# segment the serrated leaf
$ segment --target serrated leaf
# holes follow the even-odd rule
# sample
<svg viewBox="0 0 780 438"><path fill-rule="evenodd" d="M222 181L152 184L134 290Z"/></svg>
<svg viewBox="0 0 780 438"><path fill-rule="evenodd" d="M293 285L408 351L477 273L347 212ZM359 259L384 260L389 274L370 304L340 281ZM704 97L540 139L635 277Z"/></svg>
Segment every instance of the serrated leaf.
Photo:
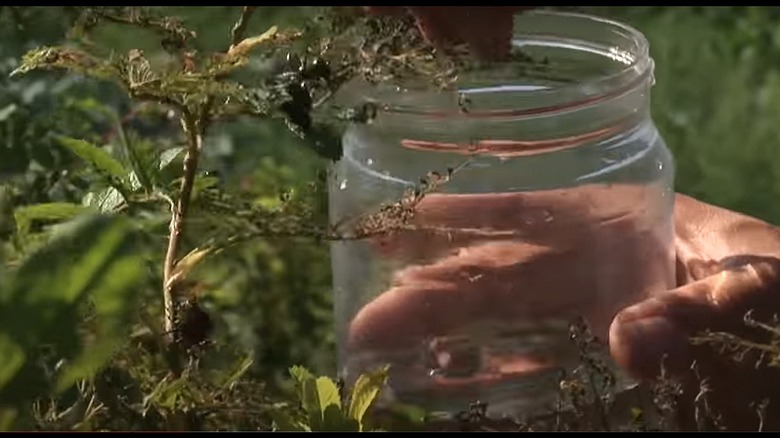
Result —
<svg viewBox="0 0 780 438"><path fill-rule="evenodd" d="M17 208L14 212L14 216L19 234L24 235L28 234L34 221L61 221L74 218L80 214L90 211L82 205L70 203L45 203L43 204L36 204Z"/></svg>
<svg viewBox="0 0 780 438"><path fill-rule="evenodd" d="M331 405L335 405L341 409L341 400L338 388L334 381L326 376L321 376L316 379L316 383L318 392L320 409L324 413L325 409Z"/></svg>
<svg viewBox="0 0 780 438"><path fill-rule="evenodd" d="M120 192L113 187L109 187L97 193L91 192L84 197L83 201L84 205L91 207L102 213L108 213L113 212L124 203L124 198Z"/></svg>
<svg viewBox="0 0 780 438"><path fill-rule="evenodd" d="M93 144L83 140L65 137L61 137L57 140L64 146L100 172L105 174L117 181L123 181L130 172L119 161L112 157L103 149Z"/></svg>
<svg viewBox="0 0 780 438"><path fill-rule="evenodd" d="M362 420L365 414L379 393L386 383L388 376L389 367L385 366L377 370L366 373L359 376L353 387L350 399L349 416L362 424Z"/></svg>

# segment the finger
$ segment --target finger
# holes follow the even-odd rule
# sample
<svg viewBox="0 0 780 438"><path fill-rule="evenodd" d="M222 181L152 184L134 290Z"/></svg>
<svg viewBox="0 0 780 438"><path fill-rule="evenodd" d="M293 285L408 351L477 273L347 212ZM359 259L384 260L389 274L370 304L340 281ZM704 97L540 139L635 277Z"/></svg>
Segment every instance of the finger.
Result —
<svg viewBox="0 0 780 438"><path fill-rule="evenodd" d="M511 51L513 31L514 15L518 10L525 9L518 7L505 7L484 8L479 14L465 13L463 17L463 25L459 27L460 37L464 39L478 59L493 61L502 61L509 58Z"/></svg>
<svg viewBox="0 0 780 438"><path fill-rule="evenodd" d="M581 296L573 294L555 298L538 292L559 286L553 283L562 277L556 274L557 265L567 256L548 248L520 242L487 244L463 250L434 264L407 268L398 274L394 286L363 307L350 324L350 347L357 349L364 347L383 349L415 345L426 339L451 333L462 327L489 319L493 321L512 320L521 317L542 318L553 314L557 316L568 307L578 307Z"/></svg>
<svg viewBox="0 0 780 438"><path fill-rule="evenodd" d="M593 234L584 242L559 243L553 246L512 239L478 244L458 249L436 262L426 265L408 267L397 275L393 287L364 306L354 318L350 328L351 345L381 348L416 343L427 337L441 336L479 322L520 323L524 320L541 321L547 319L564 320L585 316L599 336L606 336L609 324L617 311L652 290L663 290L669 286L666 279L671 277L666 261L666 246L651 233L641 233L631 224L615 222ZM620 260L622 269L616 271L613 260Z"/></svg>
<svg viewBox="0 0 780 438"><path fill-rule="evenodd" d="M666 371L679 378L693 391L688 397L698 395L696 388L702 378L709 387L707 398L714 411L723 415L722 421L737 429L754 430L758 427L758 416L750 404L766 397L780 395L780 388L774 382L780 382L777 371L754 370L756 357L746 356L743 362L737 362L727 355L714 350L710 345L693 346L689 339L707 330L726 332L758 340L767 335L745 327L742 316L749 310L756 310L756 318L766 320L780 303L778 280L780 272L780 259L764 258L742 266L729 269L626 309L615 318L610 329L610 348L613 356L618 363L636 377L653 378L659 375L662 363ZM691 370L693 363L697 364L695 375ZM772 380L767 380L772 372Z"/></svg>
<svg viewBox="0 0 780 438"><path fill-rule="evenodd" d="M430 42L439 46L444 46L460 44L466 42L461 37L460 27L463 26L462 19L462 8L454 7L440 7L429 6L425 7L410 7L410 10L417 20L418 26L424 37Z"/></svg>
<svg viewBox="0 0 780 438"><path fill-rule="evenodd" d="M616 360L628 370L642 377L652 377L660 371L661 358L666 355L669 362L685 369L696 358L688 338L705 330L732 331L743 331L743 317L747 311L756 309L761 317L767 317L766 313L769 309L776 310L778 302L778 275L780 271L780 259L766 258L742 266L729 269L650 299L628 308L619 313L613 322L610 331L610 348Z"/></svg>
<svg viewBox="0 0 780 438"><path fill-rule="evenodd" d="M373 246L382 254L390 256L431 257L439 256L457 248L477 242L516 239L545 246L571 246L590 238L600 229L612 227L619 223L640 224L648 220L636 213L636 205L648 205L660 196L653 188L634 185L605 185L587 184L575 188L542 190L530 192L469 194L428 194L415 208L415 213L409 225L413 230L383 235L372 239Z"/></svg>
<svg viewBox="0 0 780 438"><path fill-rule="evenodd" d="M422 33L432 42L438 45L448 45L466 43L478 58L493 61L505 59L510 53L514 13L528 7L471 7L411 7L412 12L417 18Z"/></svg>

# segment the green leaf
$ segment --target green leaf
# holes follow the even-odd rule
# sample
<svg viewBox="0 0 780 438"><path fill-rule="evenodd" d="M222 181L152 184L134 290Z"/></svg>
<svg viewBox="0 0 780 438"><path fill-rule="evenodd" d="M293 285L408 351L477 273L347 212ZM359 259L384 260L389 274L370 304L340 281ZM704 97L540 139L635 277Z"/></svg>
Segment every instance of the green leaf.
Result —
<svg viewBox="0 0 780 438"><path fill-rule="evenodd" d="M280 410L271 410L270 415L274 424L274 430L278 431L293 432L311 432L311 428L299 421L294 420L287 412Z"/></svg>
<svg viewBox="0 0 780 438"><path fill-rule="evenodd" d="M70 203L45 203L43 204L37 204L16 208L13 215L17 225L17 230L20 235L27 235L35 221L61 221L73 218L78 215L90 211L82 205Z"/></svg>
<svg viewBox="0 0 780 438"><path fill-rule="evenodd" d="M130 177L131 181L135 179L136 185L133 189L144 188L147 192L151 192L159 181L159 158L156 150L150 142L141 138L136 134L132 132L126 136L121 136L123 145L127 154L127 158L133 170Z"/></svg>
<svg viewBox="0 0 780 438"><path fill-rule="evenodd" d="M318 391L320 409L324 413L325 409L331 405L335 405L340 408L341 406L341 401L338 388L334 381L325 375L316 379L317 393Z"/></svg>
<svg viewBox="0 0 780 438"><path fill-rule="evenodd" d="M12 339L24 351L34 351L42 345L50 345L56 357L64 359L67 364L60 375L57 389L63 389L76 379L89 375L105 363L126 337L133 317L138 290L143 281L144 265L135 230L125 218L97 215L83 217L60 226L49 241L26 259L0 292L0 332ZM27 400L45 395L41 392L48 384L35 379L45 378L32 363L25 363L24 378L14 378L0 389L0 400ZM81 338L79 329L85 318L85 306L90 301L92 305L87 315L92 318L91 342Z"/></svg>
<svg viewBox="0 0 780 438"><path fill-rule="evenodd" d="M335 383L328 377L324 377L315 378L305 367L295 366L290 369L290 373L293 377L297 384L299 393L299 398L304 411L308 417L309 425L312 430L323 430L324 424L325 412L329 406L334 406L340 412L341 403L338 389Z"/></svg>
<svg viewBox="0 0 780 438"><path fill-rule="evenodd" d="M350 399L349 416L362 424L363 417L387 381L389 367L385 366L377 370L363 374L358 378L352 390Z"/></svg>
<svg viewBox="0 0 780 438"><path fill-rule="evenodd" d="M86 141L67 137L60 137L59 141L64 146L111 180L112 185L117 184L125 179L129 172L120 162L109 155L106 151L99 147Z"/></svg>
<svg viewBox="0 0 780 438"><path fill-rule="evenodd" d="M97 193L92 192L88 193L83 199L83 204L92 208L102 213L108 213L113 212L124 203L124 198L120 192L113 187L109 187Z"/></svg>
<svg viewBox="0 0 780 438"><path fill-rule="evenodd" d="M309 426L314 430L319 430L321 426L323 418L323 410L320 403L316 379L312 377L304 380L301 386L301 404L309 419Z"/></svg>

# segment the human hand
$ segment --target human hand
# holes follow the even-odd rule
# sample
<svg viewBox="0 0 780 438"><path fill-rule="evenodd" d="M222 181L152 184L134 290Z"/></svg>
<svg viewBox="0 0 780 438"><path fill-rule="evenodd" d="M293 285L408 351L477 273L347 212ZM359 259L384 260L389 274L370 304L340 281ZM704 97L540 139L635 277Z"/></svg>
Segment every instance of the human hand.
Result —
<svg viewBox="0 0 780 438"><path fill-rule="evenodd" d="M350 326L350 348L366 347L391 349L448 333L481 319L525 321L582 314L601 338L607 338L615 361L637 378L656 377L666 354L665 368L695 389L699 385L689 368L695 360L700 378L708 379L710 406L722 414L723 424L734 430L757 430L759 421L749 403L780 393L780 380L774 371L755 371L751 363L736 363L704 346L692 347L686 340L706 329L749 335L742 322L746 310L757 309L756 318L766 318L780 305L780 230L763 222L678 195L675 202L675 249L678 269L676 285L663 265L650 263L665 257L661 236L639 231L636 220L623 214L643 194L641 188L585 188L581 190L499 195L432 195L420 204L415 224L430 231L406 232L374 241L377 249L390 256L403 258L413 254L436 261L399 271L392 288L362 308ZM489 383L508 373L528 373L551 365L551 358L543 351L536 355L495 358L486 371L460 383ZM432 229L456 229L476 224L490 235L432 233ZM449 366L457 366L457 357L448 357ZM764 429L776 427L767 416ZM604 190L612 190L614 196L605 196ZM506 237L513 230L521 236Z"/></svg>
<svg viewBox="0 0 780 438"><path fill-rule="evenodd" d="M756 431L760 423L756 408L750 403L758 403L767 398L772 398L763 426L764 430L780 430L780 418L777 414L780 392L780 372L764 367L756 369L757 356L749 354L739 363L727 354L715 351L710 345L694 346L688 340L706 330L732 333L750 340L766 340L768 333L746 327L742 318L750 310L758 321L770 322L780 305L780 229L762 221L710 205L678 194L675 207L675 242L677 261L677 288L639 303L620 312L612 323L609 339L612 355L620 365L637 377L649 378L657 376L662 359L670 374L682 379L688 389L688 400L683 400L682 425L688 428L695 428L692 398L698 394L699 380L704 378L708 388L708 401L713 411L722 415L722 424L730 430Z"/></svg>
<svg viewBox="0 0 780 438"><path fill-rule="evenodd" d="M364 7L368 12L381 15L396 15L410 12L416 19L419 27L424 36L432 43L441 46L467 44L480 59L499 60L509 55L510 49L514 14L529 7L510 6L470 7L425 6L417 7L379 6L381 7Z"/></svg>

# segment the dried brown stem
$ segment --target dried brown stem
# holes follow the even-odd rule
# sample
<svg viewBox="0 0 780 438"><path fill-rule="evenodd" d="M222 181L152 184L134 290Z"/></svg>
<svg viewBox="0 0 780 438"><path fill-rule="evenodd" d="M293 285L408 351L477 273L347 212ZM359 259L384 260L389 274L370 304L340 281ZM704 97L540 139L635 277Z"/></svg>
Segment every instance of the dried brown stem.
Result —
<svg viewBox="0 0 780 438"><path fill-rule="evenodd" d="M231 48L236 45L242 41L247 27L252 14L256 8L256 6L244 6L241 14L239 18L233 27L231 31Z"/></svg>

